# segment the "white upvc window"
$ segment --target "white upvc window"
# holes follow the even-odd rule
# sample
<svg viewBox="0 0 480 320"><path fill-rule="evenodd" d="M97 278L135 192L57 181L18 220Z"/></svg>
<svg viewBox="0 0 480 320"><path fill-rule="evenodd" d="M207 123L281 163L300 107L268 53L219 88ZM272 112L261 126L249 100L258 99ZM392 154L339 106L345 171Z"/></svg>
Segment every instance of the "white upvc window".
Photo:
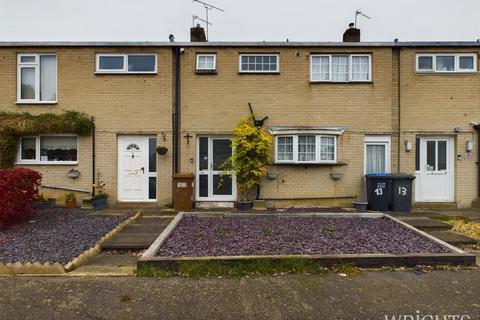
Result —
<svg viewBox="0 0 480 320"><path fill-rule="evenodd" d="M96 73L100 73L115 74L119 73L146 74L152 74L157 73L157 54L150 54L140 53L138 54L96 54Z"/></svg>
<svg viewBox="0 0 480 320"><path fill-rule="evenodd" d="M200 54L200 53L196 55L196 70L199 71L215 71L216 69L216 54Z"/></svg>
<svg viewBox="0 0 480 320"><path fill-rule="evenodd" d="M76 135L41 135L39 136L28 136L20 138L19 148L17 160L17 163L22 164L78 164L78 139Z"/></svg>
<svg viewBox="0 0 480 320"><path fill-rule="evenodd" d="M45 103L57 103L57 60L55 54L46 53L44 54L17 54L17 103L36 103L40 104Z"/></svg>
<svg viewBox="0 0 480 320"><path fill-rule="evenodd" d="M280 54L239 54L239 72L244 73L278 73L280 70Z"/></svg>
<svg viewBox="0 0 480 320"><path fill-rule="evenodd" d="M295 135L279 135L275 137L275 163L290 163L297 164L320 163L337 163L337 141L336 136L330 135L300 134Z"/></svg>
<svg viewBox="0 0 480 320"><path fill-rule="evenodd" d="M312 54L310 57L310 82L368 82L372 81L372 77L371 54Z"/></svg>
<svg viewBox="0 0 480 320"><path fill-rule="evenodd" d="M391 136L382 136L372 135L370 136L365 136L364 153L364 174L385 173L391 173Z"/></svg>
<svg viewBox="0 0 480 320"><path fill-rule="evenodd" d="M419 73L469 73L477 71L477 54L473 53L437 53L433 54L429 53L416 54L416 71Z"/></svg>

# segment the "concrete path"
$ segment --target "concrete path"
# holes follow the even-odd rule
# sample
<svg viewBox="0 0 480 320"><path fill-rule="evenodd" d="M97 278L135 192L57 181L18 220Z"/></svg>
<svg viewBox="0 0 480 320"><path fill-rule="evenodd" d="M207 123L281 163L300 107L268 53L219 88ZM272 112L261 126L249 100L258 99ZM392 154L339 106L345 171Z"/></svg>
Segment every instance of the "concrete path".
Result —
<svg viewBox="0 0 480 320"><path fill-rule="evenodd" d="M480 270L456 272L440 271L417 274L413 272L365 272L353 277L343 277L332 273L316 276L295 275L231 279L203 278L198 280L178 277L159 280L148 278L118 278L113 277L99 278L0 278L0 319L190 319L383 319L401 315L413 315L412 320L418 315L448 315L468 315L464 319L480 319ZM436 319L428 317L422 319Z"/></svg>
<svg viewBox="0 0 480 320"><path fill-rule="evenodd" d="M148 211L141 210L143 211L143 216L132 224L126 227L123 231L113 238L101 245L102 250L135 250L146 249L151 245L173 218L176 213L169 211L152 210Z"/></svg>

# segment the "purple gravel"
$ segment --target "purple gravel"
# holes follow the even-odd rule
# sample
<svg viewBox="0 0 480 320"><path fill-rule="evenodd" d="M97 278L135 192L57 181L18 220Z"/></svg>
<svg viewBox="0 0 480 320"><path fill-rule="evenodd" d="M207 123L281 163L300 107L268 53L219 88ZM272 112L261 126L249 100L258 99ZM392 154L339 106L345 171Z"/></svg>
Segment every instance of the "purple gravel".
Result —
<svg viewBox="0 0 480 320"><path fill-rule="evenodd" d="M315 254L344 254L377 253L401 254L408 253L444 253L448 250L387 218L372 219L368 218L330 218L308 217L280 217L212 218L184 217L165 242L158 252L159 256L189 257L198 256L274 255Z"/></svg>
<svg viewBox="0 0 480 320"><path fill-rule="evenodd" d="M59 208L40 210L35 216L22 223L0 231L0 263L18 262L25 263L30 262L51 263L58 262L65 264L92 246L105 235L126 219L128 216L94 216L78 210L71 210Z"/></svg>

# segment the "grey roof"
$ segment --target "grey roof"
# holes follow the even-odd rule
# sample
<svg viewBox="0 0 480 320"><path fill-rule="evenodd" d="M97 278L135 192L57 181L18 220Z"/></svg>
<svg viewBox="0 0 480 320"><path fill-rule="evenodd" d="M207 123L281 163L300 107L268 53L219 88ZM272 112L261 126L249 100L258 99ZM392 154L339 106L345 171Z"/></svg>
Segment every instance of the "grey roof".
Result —
<svg viewBox="0 0 480 320"><path fill-rule="evenodd" d="M133 41L81 41L77 42L73 41L22 41L0 42L0 47L203 47L207 48L224 47L254 47L259 48L263 47L268 48L295 47L473 47L480 48L480 40L475 41L433 41L393 42L177 42Z"/></svg>

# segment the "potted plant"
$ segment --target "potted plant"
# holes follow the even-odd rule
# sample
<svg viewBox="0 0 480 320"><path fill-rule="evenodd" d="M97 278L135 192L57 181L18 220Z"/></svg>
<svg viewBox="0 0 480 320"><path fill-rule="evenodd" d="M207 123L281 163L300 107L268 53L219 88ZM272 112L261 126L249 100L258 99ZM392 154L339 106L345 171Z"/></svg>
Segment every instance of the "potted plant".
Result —
<svg viewBox="0 0 480 320"><path fill-rule="evenodd" d="M272 146L272 137L263 127L255 126L252 115L250 118L240 122L233 132L232 145L235 151L229 159L223 165L224 170L235 174L237 186L240 198L237 205L239 210L249 210L252 206L252 201L247 198L250 191L259 186L262 177L268 175L267 166L270 162L270 154Z"/></svg>
<svg viewBox="0 0 480 320"><path fill-rule="evenodd" d="M101 173L98 169L96 180L96 182L93 186L95 190L95 194L92 198L92 204L95 210L102 210L107 208L108 204L107 199L108 199L108 195L105 191L105 184Z"/></svg>
<svg viewBox="0 0 480 320"><path fill-rule="evenodd" d="M71 192L70 192L65 195L65 201L66 207L72 209L76 208L77 204L76 203L76 198L75 193Z"/></svg>
<svg viewBox="0 0 480 320"><path fill-rule="evenodd" d="M44 198L43 194L40 194L38 198L37 207L39 209L45 209L54 207L56 203L56 199L54 198Z"/></svg>
<svg viewBox="0 0 480 320"><path fill-rule="evenodd" d="M164 155L168 152L168 148L167 147L158 145L156 148L157 153L160 155Z"/></svg>

